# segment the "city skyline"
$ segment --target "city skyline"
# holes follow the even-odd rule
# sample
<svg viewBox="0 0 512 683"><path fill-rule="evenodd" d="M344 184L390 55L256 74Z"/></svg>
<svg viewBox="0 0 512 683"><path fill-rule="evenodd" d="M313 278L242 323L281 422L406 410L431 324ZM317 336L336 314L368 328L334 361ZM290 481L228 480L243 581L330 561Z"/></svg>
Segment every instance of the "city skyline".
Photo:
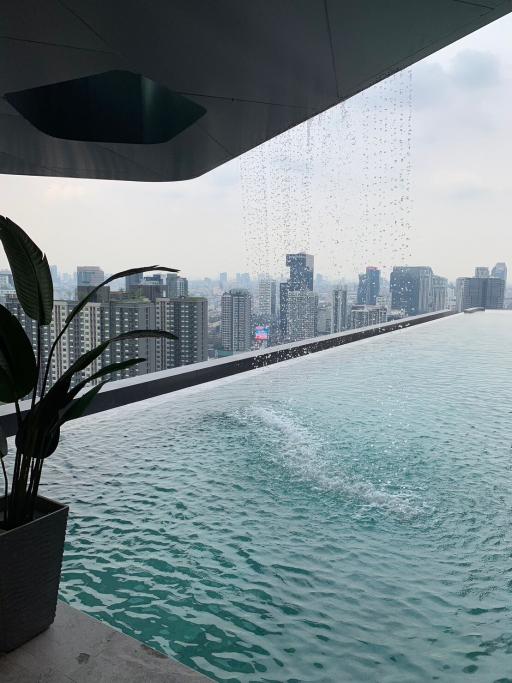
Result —
<svg viewBox="0 0 512 683"><path fill-rule="evenodd" d="M43 357L47 354L66 318L78 300L88 297L77 318L57 347L51 365L49 386L82 354L123 333L141 329L160 329L177 335L173 341L142 337L110 344L88 371L77 376L77 380L85 379L113 360L118 363L135 356L143 358L143 362L115 373L115 379L140 375L290 342L297 342L414 316L446 310L457 311L478 308L501 309L512 306L505 298L507 267L505 262L496 262L493 267L479 265L474 267L474 276L458 277L454 286L446 278L435 274L430 266L394 267L388 281L381 278L380 270L369 265L356 281L340 286L315 273L315 256L304 252L286 253L284 261L290 273L284 282L261 277L252 279L248 273L237 272L235 282L230 281L227 271L219 272L217 280L204 279L195 283L201 291L195 291L193 280L190 294L188 278L172 273L138 273L125 276L122 289L98 288L106 275L99 265L77 266L76 278L67 274L61 280L57 267L51 266L55 294L51 322L43 328ZM19 320L32 344L37 349L38 331L36 322L27 316L18 298L12 273L0 270L0 301Z"/></svg>

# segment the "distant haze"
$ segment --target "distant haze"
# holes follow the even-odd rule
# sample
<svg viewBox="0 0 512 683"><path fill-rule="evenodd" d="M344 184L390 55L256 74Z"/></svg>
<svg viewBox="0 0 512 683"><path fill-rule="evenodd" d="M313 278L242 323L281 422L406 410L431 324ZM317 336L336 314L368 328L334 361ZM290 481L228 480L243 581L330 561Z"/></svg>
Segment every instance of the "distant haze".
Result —
<svg viewBox="0 0 512 683"><path fill-rule="evenodd" d="M510 128L512 105L512 17L508 16L417 64L412 70L411 142L386 131L387 114L372 111L382 92L398 98L406 117L407 75L396 77L389 87L380 85L348 102L339 116L326 114L324 128L312 122L309 129L317 133L310 139L305 124L288 135L287 144L297 155L275 180L270 166L278 141L249 153L246 159L235 160L198 179L187 182L159 184L11 176L0 176L0 212L23 226L61 270L71 272L80 264L97 264L107 272L155 262L179 268L189 277L217 277L219 272L284 272L284 251L307 249L316 256L315 270L333 278L352 278L368 264L380 265L385 271L395 264L431 265L436 273L451 278L472 273L476 265L491 266L497 261L506 261L512 268L512 232L510 225L512 194L512 138ZM386 172L392 148L378 154L390 134L395 135L400 181L391 197L390 181L375 182L371 166L378 162ZM352 145L343 146L340 155L331 155L323 171L302 169L308 154L316 155L317 162L336 144L338 135L347 137L346 123L359 129ZM256 215L247 194L254 191L260 166L267 169L267 181L280 190L258 202ZM407 229L403 229L398 197L401 191L410 209ZM288 202L288 225L273 225L271 220L283 217L279 202ZM300 194L304 187L305 176L310 210L300 206ZM305 140L320 140L321 149L310 150ZM283 197L283 187L290 187L292 194ZM2 252L0 267L8 265ZM332 171L340 182L327 177ZM394 228L393 211L398 217Z"/></svg>

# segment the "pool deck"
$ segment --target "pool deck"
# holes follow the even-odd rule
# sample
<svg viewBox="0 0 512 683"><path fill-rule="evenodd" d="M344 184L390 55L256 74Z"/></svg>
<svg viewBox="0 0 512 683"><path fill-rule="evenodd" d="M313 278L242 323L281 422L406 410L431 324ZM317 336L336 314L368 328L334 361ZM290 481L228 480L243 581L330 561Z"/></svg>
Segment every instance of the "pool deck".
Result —
<svg viewBox="0 0 512 683"><path fill-rule="evenodd" d="M55 622L49 629L13 652L0 656L0 682L5 683L116 683L211 683L211 679L198 673L161 653L93 618L59 601Z"/></svg>

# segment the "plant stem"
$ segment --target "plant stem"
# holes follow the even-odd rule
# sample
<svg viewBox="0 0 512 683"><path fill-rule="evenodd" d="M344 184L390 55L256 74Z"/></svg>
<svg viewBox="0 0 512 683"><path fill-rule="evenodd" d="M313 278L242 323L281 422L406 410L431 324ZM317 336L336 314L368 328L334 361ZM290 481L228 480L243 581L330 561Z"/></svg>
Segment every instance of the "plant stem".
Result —
<svg viewBox="0 0 512 683"><path fill-rule="evenodd" d="M0 461L2 468L4 480L4 525L7 526L8 524L8 479L5 464L3 458L0 457Z"/></svg>
<svg viewBox="0 0 512 683"><path fill-rule="evenodd" d="M56 347L61 338L69 325L71 321L68 321L63 327L59 334L56 337L50 349L46 365L42 386L41 393L41 399L44 395L44 394L51 365L51 360Z"/></svg>
<svg viewBox="0 0 512 683"><path fill-rule="evenodd" d="M41 325L38 325L37 330L37 353L36 376L36 382L33 391L31 406L32 410L34 407L39 383L39 379L41 368Z"/></svg>
<svg viewBox="0 0 512 683"><path fill-rule="evenodd" d="M17 398L15 401L15 403L17 422L18 429L19 429L21 425L22 419L21 411L19 401Z"/></svg>

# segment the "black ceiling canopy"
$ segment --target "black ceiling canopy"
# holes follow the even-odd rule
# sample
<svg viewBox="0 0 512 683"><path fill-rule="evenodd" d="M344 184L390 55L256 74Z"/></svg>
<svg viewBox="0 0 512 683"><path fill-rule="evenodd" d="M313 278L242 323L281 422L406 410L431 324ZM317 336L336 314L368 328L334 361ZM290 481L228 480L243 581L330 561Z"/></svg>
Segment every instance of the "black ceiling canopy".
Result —
<svg viewBox="0 0 512 683"><path fill-rule="evenodd" d="M169 141L203 116L206 112L205 108L153 81L138 74L119 70L5 94L5 98L21 115L42 132L54 137L70 140L96 142L134 144L157 144Z"/></svg>
<svg viewBox="0 0 512 683"><path fill-rule="evenodd" d="M278 0L256 2L250 0L66 0L15 0L1 5L0 28L0 173L153 181L181 180L196 177L302 122L469 33L512 11L512 0Z"/></svg>

